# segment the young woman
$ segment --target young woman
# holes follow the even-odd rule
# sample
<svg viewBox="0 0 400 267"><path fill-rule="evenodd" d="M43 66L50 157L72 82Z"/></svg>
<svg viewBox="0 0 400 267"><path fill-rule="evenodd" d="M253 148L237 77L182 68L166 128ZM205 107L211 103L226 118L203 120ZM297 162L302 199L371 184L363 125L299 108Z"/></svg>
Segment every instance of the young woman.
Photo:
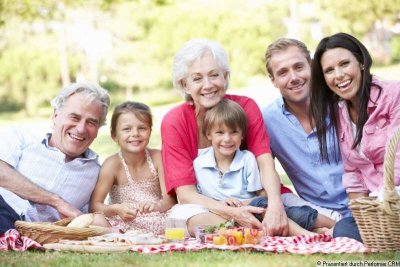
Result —
<svg viewBox="0 0 400 267"><path fill-rule="evenodd" d="M379 190L383 184L383 163L386 144L392 135L400 126L400 81L383 81L370 73L372 62L371 56L363 44L357 38L345 33L338 33L321 40L316 50L312 64L311 106L312 114L315 120L322 158L327 161L327 141L326 132L328 128L325 117L329 116L339 140L344 170L343 183L350 199L366 196L371 192ZM342 219L335 225L334 236L346 236L362 241L358 229L353 217ZM400 167L400 153L398 149L395 166L395 184L399 185Z"/></svg>

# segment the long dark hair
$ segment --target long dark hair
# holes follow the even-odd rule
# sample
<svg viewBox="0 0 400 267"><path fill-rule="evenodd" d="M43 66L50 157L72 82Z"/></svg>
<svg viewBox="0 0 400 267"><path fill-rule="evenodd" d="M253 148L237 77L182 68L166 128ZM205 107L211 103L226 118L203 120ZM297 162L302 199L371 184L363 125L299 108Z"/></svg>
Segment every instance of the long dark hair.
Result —
<svg viewBox="0 0 400 267"><path fill-rule="evenodd" d="M356 135L352 147L353 149L359 145L361 141L363 128L368 118L367 108L370 97L370 93L372 82L372 77L370 70L372 63L372 59L366 47L357 39L351 35L344 33L338 33L331 36L323 38L317 46L311 66L312 73L311 86L311 115L315 121L315 125L319 142L321 155L322 160L328 160L327 141L326 133L329 127L325 117L329 116L332 127L334 127L333 135L337 134L338 124L338 115L337 104L340 99L328 86L325 80L321 64L321 57L327 50L337 48L342 48L346 49L352 53L361 65L361 80L360 87L357 93L360 105L358 110L359 116L356 125ZM335 136L330 137L335 139Z"/></svg>

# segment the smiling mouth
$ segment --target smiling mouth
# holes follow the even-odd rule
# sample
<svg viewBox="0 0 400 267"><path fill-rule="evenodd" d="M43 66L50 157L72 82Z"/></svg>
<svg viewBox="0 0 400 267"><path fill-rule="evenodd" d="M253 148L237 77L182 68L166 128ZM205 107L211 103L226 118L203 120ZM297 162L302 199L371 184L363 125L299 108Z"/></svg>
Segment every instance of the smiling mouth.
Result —
<svg viewBox="0 0 400 267"><path fill-rule="evenodd" d="M339 90L343 90L347 88L351 85L352 81L353 80L349 80L345 81L336 85L336 86Z"/></svg>
<svg viewBox="0 0 400 267"><path fill-rule="evenodd" d="M201 96L208 98L211 98L216 95L217 91L215 91L213 92L201 94Z"/></svg>
<svg viewBox="0 0 400 267"><path fill-rule="evenodd" d="M289 90L298 90L302 88L304 86L305 82L301 83L300 83L294 86L290 87L289 86Z"/></svg>
<svg viewBox="0 0 400 267"><path fill-rule="evenodd" d="M73 139L80 141L84 141L85 139L86 138L70 133L67 134Z"/></svg>

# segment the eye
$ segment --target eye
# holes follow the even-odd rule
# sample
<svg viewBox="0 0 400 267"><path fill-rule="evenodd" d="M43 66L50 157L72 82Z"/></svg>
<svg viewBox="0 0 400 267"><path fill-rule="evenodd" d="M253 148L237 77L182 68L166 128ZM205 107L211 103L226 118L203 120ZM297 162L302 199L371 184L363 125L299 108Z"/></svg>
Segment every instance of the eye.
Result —
<svg viewBox="0 0 400 267"><path fill-rule="evenodd" d="M97 127L98 125L97 121L88 121L88 124L93 127Z"/></svg>
<svg viewBox="0 0 400 267"><path fill-rule="evenodd" d="M301 71L303 69L303 65L299 65L294 68L298 71Z"/></svg>
<svg viewBox="0 0 400 267"><path fill-rule="evenodd" d="M347 66L351 63L349 61L345 61L341 63L341 66Z"/></svg>
<svg viewBox="0 0 400 267"><path fill-rule="evenodd" d="M333 68L328 68L324 70L324 74L329 74L333 72Z"/></svg>
<svg viewBox="0 0 400 267"><path fill-rule="evenodd" d="M80 118L80 117L75 115L71 115L70 118L71 120L75 122L79 122Z"/></svg>
<svg viewBox="0 0 400 267"><path fill-rule="evenodd" d="M198 76L194 77L193 76L193 81L196 82L200 82L202 79L202 77Z"/></svg>
<svg viewBox="0 0 400 267"><path fill-rule="evenodd" d="M277 76L282 77L286 75L288 73L286 72L288 71L285 70L277 72Z"/></svg>

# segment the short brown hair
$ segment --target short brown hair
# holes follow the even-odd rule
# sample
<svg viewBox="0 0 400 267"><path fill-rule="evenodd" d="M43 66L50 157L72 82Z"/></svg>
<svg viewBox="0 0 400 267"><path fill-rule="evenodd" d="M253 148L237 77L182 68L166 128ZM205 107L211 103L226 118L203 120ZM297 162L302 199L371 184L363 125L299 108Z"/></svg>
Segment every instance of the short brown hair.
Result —
<svg viewBox="0 0 400 267"><path fill-rule="evenodd" d="M209 132L214 126L223 124L232 129L239 128L242 132L243 137L245 137L247 133L247 129L248 125L246 114L242 107L234 101L227 99L222 99L218 104L206 112L206 113L203 125L203 134L207 136Z"/></svg>
<svg viewBox="0 0 400 267"><path fill-rule="evenodd" d="M289 38L279 38L274 42L269 45L265 53L265 62L267 71L269 75L273 76L273 73L270 65L270 61L273 54L279 52L287 50L289 47L294 46L299 48L303 53L309 63L311 64L311 58L310 53L305 44L302 42L298 40Z"/></svg>
<svg viewBox="0 0 400 267"><path fill-rule="evenodd" d="M130 101L126 101L116 106L113 113L111 120L111 124L110 128L112 138L116 135L116 131L117 123L118 119L121 114L129 113L133 113L138 119L149 124L150 130L152 127L152 116L150 108L145 104L138 102Z"/></svg>

